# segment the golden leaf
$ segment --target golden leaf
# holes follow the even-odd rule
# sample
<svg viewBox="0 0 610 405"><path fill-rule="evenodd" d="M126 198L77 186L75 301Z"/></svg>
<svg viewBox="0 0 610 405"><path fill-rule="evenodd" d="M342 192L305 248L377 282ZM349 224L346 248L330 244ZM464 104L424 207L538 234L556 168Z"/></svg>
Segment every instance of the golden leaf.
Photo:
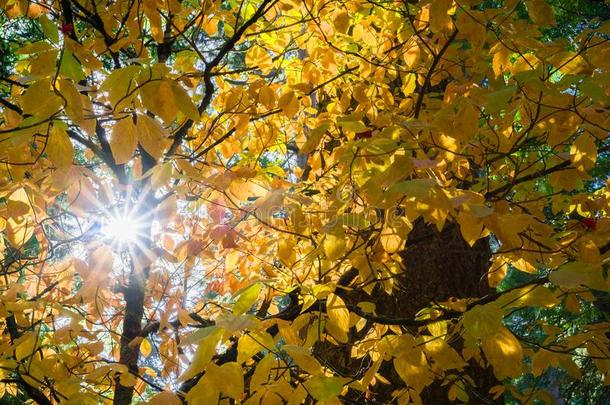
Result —
<svg viewBox="0 0 610 405"><path fill-rule="evenodd" d="M341 11L335 15L334 20L334 25L338 32L339 32L343 34L347 33L348 30L350 25L350 17L348 12L346 11Z"/></svg>
<svg viewBox="0 0 610 405"><path fill-rule="evenodd" d="M340 342L347 343L348 339L348 334L350 323L350 317L349 312L342 298L333 293L332 293L327 296L326 308L329 319L333 326L337 327L328 331ZM329 324L327 324L327 328L329 328Z"/></svg>
<svg viewBox="0 0 610 405"><path fill-rule="evenodd" d="M136 126L138 134L138 139L144 150L157 159L159 159L163 154L168 144L168 143L165 137L165 131L157 121L152 118L145 115L138 115Z"/></svg>
<svg viewBox="0 0 610 405"><path fill-rule="evenodd" d="M510 377L518 377L522 371L523 350L519 342L509 330L504 327L500 327L493 335L489 335L482 340L482 345L483 351L487 360L493 367L494 373L499 380Z"/></svg>
<svg viewBox="0 0 610 405"><path fill-rule="evenodd" d="M182 403L179 396L172 392L167 391L163 391L154 395L148 402L149 405L181 405Z"/></svg>
<svg viewBox="0 0 610 405"><path fill-rule="evenodd" d="M412 353L395 358L393 362L395 370L403 381L419 393L428 385L433 381L433 375L431 374L429 366L424 353L418 350L412 350Z"/></svg>
<svg viewBox="0 0 610 405"><path fill-rule="evenodd" d="M586 172L592 169L595 165L597 157L597 148L595 144L594 138L587 134L583 134L573 143L570 149L571 160L574 167L581 172Z"/></svg>
<svg viewBox="0 0 610 405"><path fill-rule="evenodd" d="M137 147L138 137L136 126L130 116L116 122L112 129L112 134L110 140L110 146L114 159L117 164L125 164L131 159Z"/></svg>
<svg viewBox="0 0 610 405"><path fill-rule="evenodd" d="M50 128L46 148L45 150L49 158L57 168L64 168L70 166L72 163L74 152L73 146L67 133L60 125L54 125Z"/></svg>
<svg viewBox="0 0 610 405"><path fill-rule="evenodd" d="M287 91L279 98L278 103L278 109L279 107L287 118L292 118L298 111L300 107L299 101L294 91Z"/></svg>
<svg viewBox="0 0 610 405"><path fill-rule="evenodd" d="M235 295L238 297L233 307L233 315L239 315L243 314L247 311L253 306L257 299L262 287L261 283L254 283L240 291Z"/></svg>

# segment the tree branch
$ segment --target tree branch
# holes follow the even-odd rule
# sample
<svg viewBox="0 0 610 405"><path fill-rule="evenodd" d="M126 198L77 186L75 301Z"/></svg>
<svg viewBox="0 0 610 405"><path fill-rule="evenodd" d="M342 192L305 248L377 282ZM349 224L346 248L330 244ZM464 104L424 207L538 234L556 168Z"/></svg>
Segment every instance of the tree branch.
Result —
<svg viewBox="0 0 610 405"><path fill-rule="evenodd" d="M212 80L212 72L241 38L245 31L266 13L278 0L264 0L255 13L236 30L233 35L222 47L214 58L208 64L207 62L203 74L203 78L205 89L203 98L198 107L199 114L201 114L210 106L215 89ZM174 139L166 154L166 158L172 156L176 151L178 147L194 123L194 121L189 119L178 130L175 134Z"/></svg>
<svg viewBox="0 0 610 405"><path fill-rule="evenodd" d="M420 90L416 103L413 114L414 118L418 118L423 104L423 100L428 88L429 88L432 76L435 70L443 55L447 50L458 33L458 29L455 29L447 40L447 41L436 55L434 55L433 60Z"/></svg>

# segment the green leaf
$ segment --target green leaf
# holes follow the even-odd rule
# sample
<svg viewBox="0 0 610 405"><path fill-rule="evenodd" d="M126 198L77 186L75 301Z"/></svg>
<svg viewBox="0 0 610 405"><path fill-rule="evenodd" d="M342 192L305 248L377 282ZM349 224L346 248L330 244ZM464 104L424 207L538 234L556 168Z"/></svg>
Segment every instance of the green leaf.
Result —
<svg viewBox="0 0 610 405"><path fill-rule="evenodd" d="M85 78L82 67L78 61L73 55L73 54L66 49L64 49L59 70L60 74L61 74L71 79L75 82L79 82Z"/></svg>
<svg viewBox="0 0 610 405"><path fill-rule="evenodd" d="M48 18L46 14L42 14L38 19L41 26L42 30L46 37L54 43L59 43L59 33L56 25Z"/></svg>

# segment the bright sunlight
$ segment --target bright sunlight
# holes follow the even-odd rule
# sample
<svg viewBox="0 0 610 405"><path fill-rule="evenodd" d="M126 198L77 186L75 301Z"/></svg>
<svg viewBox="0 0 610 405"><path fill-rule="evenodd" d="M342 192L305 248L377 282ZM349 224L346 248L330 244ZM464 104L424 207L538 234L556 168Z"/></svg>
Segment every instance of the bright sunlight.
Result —
<svg viewBox="0 0 610 405"><path fill-rule="evenodd" d="M115 215L111 215L102 226L102 233L115 243L122 245L136 242L139 234L139 229L141 225L138 220L129 214L118 213Z"/></svg>

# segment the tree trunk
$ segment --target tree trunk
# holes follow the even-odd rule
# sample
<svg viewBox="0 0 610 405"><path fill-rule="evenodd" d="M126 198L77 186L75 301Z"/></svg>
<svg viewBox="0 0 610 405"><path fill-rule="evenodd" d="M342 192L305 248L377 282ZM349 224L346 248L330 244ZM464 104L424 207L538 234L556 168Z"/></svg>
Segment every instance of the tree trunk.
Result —
<svg viewBox="0 0 610 405"><path fill-rule="evenodd" d="M150 240L155 207L157 202L150 187L149 178L145 178L139 185L141 198L134 202L128 201L136 206L136 218L140 225L137 239L133 246L133 253L128 283L124 291L125 307L120 344L120 363L126 365L132 376L138 375L138 362L140 355L140 343L132 343L134 339L142 335L142 324L144 313L144 307L146 295L146 284L150 269L148 264L152 261L150 257L154 243ZM113 405L129 405L132 401L134 390L133 385L122 385L119 376L115 380L115 389L113 401ZM143 172L150 170L156 163L153 157L141 149Z"/></svg>
<svg viewBox="0 0 610 405"><path fill-rule="evenodd" d="M376 314L390 318L415 318L416 314L422 309L431 305L433 301L440 302L455 298L481 297L494 291L487 284L486 273L490 265L491 251L488 238L480 239L471 247L463 238L456 223L448 223L440 233L434 225L426 224L421 218L415 221L404 250L400 253L404 266L404 272L397 277L395 289L392 294L387 294L380 288L375 289L371 296L360 290L350 291L345 297L354 305L359 301L375 302ZM366 371L362 366L368 363L362 359L354 359L350 357L351 344L336 346L328 342L318 343L314 351L323 364L330 365L344 375L357 378ZM493 403L489 395L489 389L498 383L490 368L484 369L472 361L467 368L468 375L473 379L474 384L464 384L471 403ZM385 362L378 371L390 384L378 383L371 389L375 396L368 398L385 403L392 402L392 392L406 386L394 369L392 362ZM442 378L425 388L421 394L423 403L432 405L449 403L448 390L451 384L441 385ZM365 399L360 398L360 393L352 392L347 396L357 403L366 403ZM463 342L459 338L450 344L460 353ZM410 332L415 335L415 328Z"/></svg>

